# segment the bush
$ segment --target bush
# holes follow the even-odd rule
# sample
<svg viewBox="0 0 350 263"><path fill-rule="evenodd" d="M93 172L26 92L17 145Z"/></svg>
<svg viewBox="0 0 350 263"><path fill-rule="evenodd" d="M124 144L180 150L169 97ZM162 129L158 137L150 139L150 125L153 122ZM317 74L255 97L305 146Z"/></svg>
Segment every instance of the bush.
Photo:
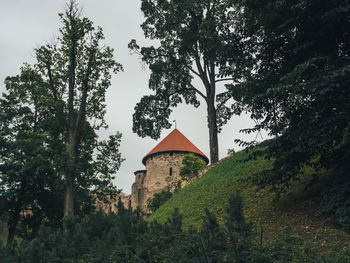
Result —
<svg viewBox="0 0 350 263"><path fill-rule="evenodd" d="M330 185L321 193L324 203L322 211L329 214L335 215L338 222L344 227L350 229L350 180L346 177L339 177L334 179L333 183Z"/></svg>
<svg viewBox="0 0 350 263"><path fill-rule="evenodd" d="M148 225L138 211L125 210L121 205L117 214L112 213L107 215L100 212L89 215L82 219L69 219L65 221L65 231L48 227L41 227L36 237L32 240L23 240L20 245L7 248L0 245L0 262L10 263L14 262L31 263L50 262L59 263L67 262L102 263L114 262L123 263L155 263L164 262L193 263L236 262L245 263L252 262L256 263L311 262L325 263L340 262L345 263L350 261L350 250L342 250L343 246L339 246L328 255L319 255L316 250L299 237L292 236L287 229L271 243L263 245L261 236L256 235L253 225L246 221L242 213L243 201L239 194L234 194L230 199L226 209L226 214L223 224L219 224L214 214L206 209L201 230L190 229L186 232L182 226L182 216L176 208L165 224L153 222Z"/></svg>
<svg viewBox="0 0 350 263"><path fill-rule="evenodd" d="M173 195L169 189L165 190L162 191L162 192L155 194L151 199L150 197L147 201L147 206L149 210L153 213L155 211L168 200L173 196L171 195Z"/></svg>
<svg viewBox="0 0 350 263"><path fill-rule="evenodd" d="M193 154L194 153L190 153L186 155L185 154L184 158L182 162L183 166L180 169L180 174L184 180L185 177L189 178L192 176L197 176L199 171L205 168L206 167L206 163L201 159Z"/></svg>

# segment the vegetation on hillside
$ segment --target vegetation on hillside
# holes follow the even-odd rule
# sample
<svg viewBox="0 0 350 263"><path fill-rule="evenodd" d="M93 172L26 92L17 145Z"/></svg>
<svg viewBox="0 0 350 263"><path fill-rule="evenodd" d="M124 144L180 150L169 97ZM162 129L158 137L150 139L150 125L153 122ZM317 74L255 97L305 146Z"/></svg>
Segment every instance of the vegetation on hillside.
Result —
<svg viewBox="0 0 350 263"><path fill-rule="evenodd" d="M182 215L175 209L171 217L163 224L156 223L148 224L137 211L125 210L120 202L117 214L112 213L108 215L101 213L94 213L80 220L69 218L65 221L65 231L45 227L41 228L36 238L32 240L23 240L20 245L6 248L0 245L1 262L7 263L18 262L29 263L36 262L84 262L88 263L97 262L106 263L110 262L157 263L161 262L168 263L174 262L181 263L235 262L246 263L250 262L261 263L291 262L346 263L350 262L350 249L343 250L341 246L330 252L321 254L314 249L313 244L308 244L300 238L292 234L286 229L276 236L274 240L267 245L262 242L260 235L256 233L255 227L246 220L242 213L243 203L239 194L232 194L224 207L225 211L222 225L218 224L216 216L208 210L204 211L202 226L200 230L192 229L184 231L182 227Z"/></svg>
<svg viewBox="0 0 350 263"><path fill-rule="evenodd" d="M180 168L180 174L182 179L186 179L191 180L192 178L196 178L198 175L198 173L206 167L206 163L200 158L192 153L189 153L185 155L182 162L182 166Z"/></svg>
<svg viewBox="0 0 350 263"><path fill-rule="evenodd" d="M190 225L201 229L205 208L216 216L219 223L224 224L225 204L232 192L239 191L244 199L244 213L247 219L263 230L263 239L268 243L285 228L290 227L291 233L307 240L322 249L340 245L344 248L350 246L350 236L343 229L338 229L338 225L333 215L323 213L324 205L322 191L332 180L332 176L324 170L320 177L320 182L308 187L314 169L310 168L297 178L286 191L277 198L271 187L261 190L251 178L272 167L273 162L256 153L265 149L262 146L248 151L241 151L224 160L212 168L201 177L174 194L175 195L146 220L150 222L166 222L176 207L183 216L183 224L185 229Z"/></svg>
<svg viewBox="0 0 350 263"><path fill-rule="evenodd" d="M328 203L328 211L336 214L338 221L344 225L350 225L350 193L349 189L350 183L350 139L350 87L350 5L348 1L336 0L304 0L282 1L269 0L263 1L249 0L245 1L237 1L241 11L238 24L242 26L246 38L253 39L250 46L256 55L254 59L254 70L249 78L240 85L232 85L232 95L241 105L243 110L250 112L253 119L257 120L255 127L243 131L250 133L266 129L275 138L265 150L266 157L273 159L273 166L255 182L261 187L271 188L278 193L284 192L293 181L298 178L304 167L313 167L313 173L307 173L314 178L311 182L317 182L324 169L331 171L334 177L324 195L324 201Z"/></svg>
<svg viewBox="0 0 350 263"><path fill-rule="evenodd" d="M147 202L147 206L148 210L152 213L155 211L168 200L170 199L173 194L170 190L171 189L166 189L158 193L154 194L154 196L148 199Z"/></svg>
<svg viewBox="0 0 350 263"><path fill-rule="evenodd" d="M136 106L132 129L141 136L158 137L162 128L168 127L172 108L183 102L199 107L198 95L206 102L211 163L218 161L218 145L217 134L234 113L249 112L256 125L242 131L248 133L266 130L274 139L256 147L232 155L211 169L199 179L176 192L163 206L159 207L171 194L157 195L151 204L156 212L145 221L138 211L124 210L120 203L117 214L94 213L95 198L110 201L117 191L112 179L122 160L119 150L121 134L117 133L105 141L98 141L97 131L105 126L105 92L110 85L111 75L123 69L114 59L112 48L100 44L104 37L101 28L95 28L89 19L80 17L81 12L75 0L71 0L61 17L62 27L56 42L35 49L36 62L33 66L25 64L18 75L5 79L6 92L0 99L0 218L8 224L7 248L0 246L1 262L264 262L349 262L350 236L344 231L350 227L350 20L350 3L340 0L304 0L286 1L264 0L141 0L145 18L142 28L147 38L158 40L159 46L139 47L133 39L128 47L138 53L151 70L149 86L156 94L144 96ZM202 81L203 91L192 84L195 77ZM16 244L15 234L24 237L20 244ZM237 141L246 147L257 143Z"/></svg>

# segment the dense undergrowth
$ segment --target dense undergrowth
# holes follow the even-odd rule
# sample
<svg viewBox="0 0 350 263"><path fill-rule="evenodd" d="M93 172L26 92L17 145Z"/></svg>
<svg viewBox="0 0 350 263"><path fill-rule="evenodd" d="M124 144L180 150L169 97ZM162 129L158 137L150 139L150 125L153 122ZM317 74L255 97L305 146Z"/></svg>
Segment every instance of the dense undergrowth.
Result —
<svg viewBox="0 0 350 263"><path fill-rule="evenodd" d="M350 263L350 237L345 230L336 224L335 217L324 213L324 203L321 195L333 179L332 174L326 171L319 171L319 181L311 185L309 184L315 171L305 166L302 173L279 198L269 188L259 189L251 179L265 169L269 169L273 163L262 156L249 158L251 152L242 151L222 161L197 180L177 192L148 218L144 218L139 211L125 210L120 203L117 214L94 213L83 218L66 220L64 230L42 227L34 239L22 239L9 247L0 246L0 262L8 263L17 262L29 263L36 262L132 262L138 263L195 262L205 263L218 262L251 262L260 263L285 262Z"/></svg>
<svg viewBox="0 0 350 263"><path fill-rule="evenodd" d="M147 219L150 223L154 221L165 222L171 215L174 208L178 208L183 217L184 228L191 225L197 228L201 227L204 210L209 209L217 218L219 223L224 223L224 213L226 201L232 192L239 190L244 198L244 213L246 218L263 229L263 240L268 243L272 241L276 235L288 226L293 235L299 236L315 246L321 251L328 250L335 246L346 248L350 246L350 237L345 228L340 226L333 215L325 213L325 205L322 194L333 179L331 174L326 171L317 171L319 180L311 185L312 175L316 172L310 167L304 167L299 176L295 180L290 182L289 187L285 187L284 192L277 198L275 193L268 186L260 190L253 181L251 176L255 176L272 167L272 161L258 155L254 158L249 157L252 152L242 151L230 157L225 159L211 169L200 178L174 194L169 200Z"/></svg>
<svg viewBox="0 0 350 263"><path fill-rule="evenodd" d="M262 240L260 231L256 231L256 227L247 221L243 215L243 203L239 194L232 194L224 210L222 224L218 224L216 215L205 209L202 219L203 223L201 229L190 228L185 231L182 224L182 215L175 209L171 217L163 224L155 222L148 224L138 211L124 210L120 204L118 214L113 213L108 215L101 213L92 214L80 220L65 220L65 231L44 227L40 229L37 237L31 240L23 240L19 245L15 244L8 248L0 247L1 262L7 263L18 262L28 263L53 262L57 263L70 262L121 262L147 263L164 262L194 262L203 263L226 262L253 262L257 263L300 262L317 262L321 263L350 262L350 250L344 250L340 247L325 254L319 254L312 245L307 243L301 238L294 235L286 228L267 245Z"/></svg>

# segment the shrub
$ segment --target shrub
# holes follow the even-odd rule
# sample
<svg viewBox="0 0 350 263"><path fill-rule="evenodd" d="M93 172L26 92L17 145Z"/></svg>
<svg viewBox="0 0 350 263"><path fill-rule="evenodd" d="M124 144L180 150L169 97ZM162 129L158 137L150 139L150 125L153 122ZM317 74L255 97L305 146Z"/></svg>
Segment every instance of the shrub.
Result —
<svg viewBox="0 0 350 263"><path fill-rule="evenodd" d="M194 153L190 153L185 155L183 160L182 162L183 166L181 166L180 170L180 174L184 179L185 177L190 178L191 176L195 176L198 175L198 172L206 167L206 163L201 159L193 154Z"/></svg>
<svg viewBox="0 0 350 263"><path fill-rule="evenodd" d="M334 181L321 193L324 203L322 211L325 213L335 215L338 222L344 227L350 229L350 179L346 177L339 177L334 179Z"/></svg>
<svg viewBox="0 0 350 263"><path fill-rule="evenodd" d="M162 192L155 194L151 199L150 197L147 201L147 206L149 210L153 213L156 210L168 200L170 199L173 194L171 193L170 189L166 189L168 190L163 190Z"/></svg>
<svg viewBox="0 0 350 263"><path fill-rule="evenodd" d="M83 219L69 219L65 221L65 231L48 227L41 227L36 237L32 240L23 240L19 246L3 247L0 243L0 262L10 263L14 262L31 263L50 262L61 263L65 262L104 263L112 262L125 263L155 263L164 262L193 263L236 262L245 263L252 262L257 263L312 262L323 263L350 262L350 250L343 250L343 245L335 246L336 250L327 255L320 255L312 246L307 244L302 238L291 235L288 230L276 236L275 240L269 244L263 245L261 236L256 235L253 225L246 221L242 213L243 201L239 194L234 194L230 199L226 209L223 225L219 224L215 215L208 210L204 212L202 228L198 230L191 228L186 232L182 226L182 216L176 208L171 217L163 224L153 222L148 225L138 211L125 210L120 204L117 214L112 213L107 215L100 212L88 215Z"/></svg>

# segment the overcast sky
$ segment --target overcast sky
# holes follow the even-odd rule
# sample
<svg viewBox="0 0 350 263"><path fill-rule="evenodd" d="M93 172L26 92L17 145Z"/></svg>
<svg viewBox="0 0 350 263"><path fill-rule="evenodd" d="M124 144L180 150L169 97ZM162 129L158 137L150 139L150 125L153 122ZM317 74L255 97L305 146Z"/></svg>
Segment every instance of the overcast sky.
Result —
<svg viewBox="0 0 350 263"><path fill-rule="evenodd" d="M144 169L141 160L152 148L173 129L164 130L160 140L156 141L149 138L141 138L132 132L132 116L134 107L143 95L150 94L148 87L149 70L142 67L139 58L135 55L130 55L127 45L131 39L136 39L139 44L146 45L150 42L145 40L140 25L144 19L140 8L141 0L79 0L83 8L83 14L104 30L106 44L114 48L117 61L123 65L125 71L113 76L112 84L107 93L107 112L106 119L109 126L107 130L100 132L100 137L103 139L119 130L123 135L121 149L122 154L125 159L116 177L115 185L129 195L134 178L134 171ZM18 74L21 66L26 62L33 64L35 60L33 49L56 38L60 24L58 13L63 12L66 1L60 0L0 0L0 89L1 93L5 91L3 82L6 76L12 76ZM206 120L206 109L203 103L197 110L191 106L181 105L172 112L171 120L177 119L177 128L195 145L209 157L209 151L208 130ZM251 127L253 123L245 113L241 117L236 116L232 118L219 135L219 146L220 158L225 157L228 149L233 148L238 151L238 146L234 144L234 139L254 139L255 135L246 136L237 132L243 128ZM197 81L196 86L201 84Z"/></svg>

